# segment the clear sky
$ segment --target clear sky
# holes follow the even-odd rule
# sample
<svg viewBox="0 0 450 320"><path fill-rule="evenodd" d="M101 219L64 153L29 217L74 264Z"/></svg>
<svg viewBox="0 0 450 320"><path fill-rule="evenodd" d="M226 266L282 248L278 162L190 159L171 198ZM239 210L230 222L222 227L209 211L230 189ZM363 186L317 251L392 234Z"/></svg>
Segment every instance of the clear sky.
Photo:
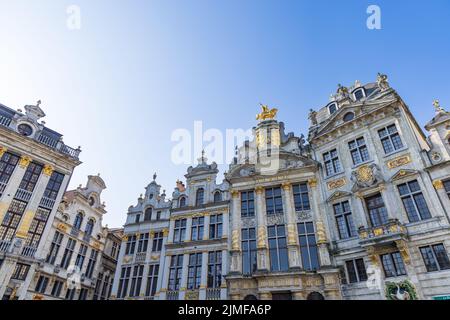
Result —
<svg viewBox="0 0 450 320"><path fill-rule="evenodd" d="M157 171L157 180L171 196L177 178L183 179L187 166L174 164L171 159L171 151L175 144L170 138L174 129L185 128L193 132L194 121L202 120L204 129L250 128L256 124L255 118L260 102L279 108L278 119L285 122L287 131L306 134L308 126L308 109L324 106L339 83L350 87L357 79L364 83L374 81L378 71L388 74L390 84L400 93L422 126L434 115L432 101L437 97L448 111L450 104L450 0L413 1L347 0L343 1L181 0L140 1L86 0L57 1L53 0L0 0L0 102L16 110L41 99L48 127L61 132L67 144L74 147L81 145L83 164L76 169L71 184L72 188L86 181L86 175L100 173L108 187L103 195L108 211L104 221L111 226L122 226L128 206L133 204ZM368 5L379 5L381 12L381 30L369 30L366 25ZM72 30L67 27L67 7L76 4L81 10L81 29Z"/></svg>

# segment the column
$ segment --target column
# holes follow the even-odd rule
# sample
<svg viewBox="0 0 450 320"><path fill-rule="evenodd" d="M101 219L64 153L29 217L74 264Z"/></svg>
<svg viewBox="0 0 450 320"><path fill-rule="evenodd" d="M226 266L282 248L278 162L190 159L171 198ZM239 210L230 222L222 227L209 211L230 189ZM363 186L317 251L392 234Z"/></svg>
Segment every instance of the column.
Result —
<svg viewBox="0 0 450 320"><path fill-rule="evenodd" d="M207 281L208 269L208 251L204 251L202 254L202 262L201 279L199 291L199 300L205 300L206 298Z"/></svg>
<svg viewBox="0 0 450 320"><path fill-rule="evenodd" d="M10 280L10 278L14 271L17 262L15 258L12 258L6 257L3 262L3 263L0 268L0 299L4 294L7 288L7 286Z"/></svg>
<svg viewBox="0 0 450 320"><path fill-rule="evenodd" d="M36 264L32 264L28 272L27 276L25 280L20 286L19 291L18 289L17 295L19 300L25 300L26 298L27 293L34 276L35 276ZM47 286L47 290L49 287L50 286Z"/></svg>
<svg viewBox="0 0 450 320"><path fill-rule="evenodd" d="M264 271L269 271L268 251L267 228L265 208L264 199L264 193L265 189L262 187L255 188L256 200L256 217L258 229L257 230L257 270Z"/></svg>
<svg viewBox="0 0 450 320"><path fill-rule="evenodd" d="M53 167L49 165L45 165L39 178L35 186L34 191L23 215L20 222L15 235L17 238L26 239L28 232L35 215L35 213L43 196L49 180L53 172Z"/></svg>
<svg viewBox="0 0 450 320"><path fill-rule="evenodd" d="M203 240L205 240L209 239L210 216L210 213L208 212L207 211L204 215L204 229Z"/></svg>
<svg viewBox="0 0 450 320"><path fill-rule="evenodd" d="M164 265L163 266L159 268L158 278L158 282L160 282L158 285L161 289L158 291L160 292L159 296L159 300L166 300L167 292L169 285L170 262L170 261L172 257L170 255L166 255L168 256L163 257L164 261ZM161 279L161 282L160 281L159 279Z"/></svg>
<svg viewBox="0 0 450 320"><path fill-rule="evenodd" d="M224 276L228 273L228 250L222 250L222 277L221 282L222 280L221 287L220 296L221 300L226 300L227 298L227 284Z"/></svg>
<svg viewBox="0 0 450 320"><path fill-rule="evenodd" d="M222 238L226 239L227 237L228 239L229 231L229 215L228 211L224 211L222 214L222 224L223 222L222 229Z"/></svg>
<svg viewBox="0 0 450 320"><path fill-rule="evenodd" d="M168 260L166 254L166 245L168 241L169 232L168 228L162 230L163 234L163 242L162 247L159 258L159 268L157 286L155 297L161 300L165 300L165 291L167 290L169 270L167 269L170 265L170 259ZM162 296L164 290L164 298ZM167 276L166 280L163 279Z"/></svg>
<svg viewBox="0 0 450 320"><path fill-rule="evenodd" d="M185 295L187 288L188 276L189 258L189 254L184 254L183 258L183 262L182 275L179 293L179 300L184 300Z"/></svg>
<svg viewBox="0 0 450 320"><path fill-rule="evenodd" d="M231 258L230 273L235 273L242 274L241 251L241 241L240 218L241 214L240 199L240 195L239 191L235 190L230 191L232 197L231 202L231 213L232 217L231 226L232 229L231 234Z"/></svg>
<svg viewBox="0 0 450 320"><path fill-rule="evenodd" d="M289 259L289 269L301 269L300 263L299 252L298 235L297 233L296 222L295 207L292 190L292 185L288 182L282 184L283 196L283 204L285 213L286 221L287 242Z"/></svg>
<svg viewBox="0 0 450 320"><path fill-rule="evenodd" d="M5 189L0 199L0 223L2 222L11 202L14 197L28 166L31 161L31 158L27 156L22 156L19 162L9 180L8 184ZM1 157L3 154L6 150L6 148L2 148L2 151L0 151Z"/></svg>
<svg viewBox="0 0 450 320"><path fill-rule="evenodd" d="M168 236L167 243L173 243L173 236L174 230L175 220L172 216L169 221L169 231Z"/></svg>
<svg viewBox="0 0 450 320"><path fill-rule="evenodd" d="M311 192L312 207L315 214L315 225L319 257L321 267L327 266L331 266L331 260L330 255L328 249L328 236L326 230L326 223L329 221L324 217L322 216L319 205L320 201L319 193L317 186L317 181L314 177L308 180L309 191Z"/></svg>
<svg viewBox="0 0 450 320"><path fill-rule="evenodd" d="M192 217L188 217L186 222L186 226L185 239L181 239L182 242L187 242L191 241L192 222Z"/></svg>

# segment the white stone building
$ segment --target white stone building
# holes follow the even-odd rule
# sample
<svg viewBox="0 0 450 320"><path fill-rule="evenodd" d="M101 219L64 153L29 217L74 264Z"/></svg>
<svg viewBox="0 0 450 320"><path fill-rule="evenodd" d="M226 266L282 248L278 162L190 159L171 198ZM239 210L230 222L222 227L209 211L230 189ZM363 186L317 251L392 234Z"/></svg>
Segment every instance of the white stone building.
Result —
<svg viewBox="0 0 450 320"><path fill-rule="evenodd" d="M165 191L160 192L161 186L156 183L156 173L152 181L146 188L145 196L141 195L138 199L138 203L134 206L130 206L128 210L126 223L125 223L116 272L112 290L111 299L158 299L162 285L165 256L166 244L169 233L169 222L171 203L165 199L166 196Z"/></svg>
<svg viewBox="0 0 450 320"><path fill-rule="evenodd" d="M78 157L80 150L71 148L62 142L62 135L46 127L45 122L39 120L45 116L39 102L35 105L26 105L24 114L20 109L16 111L0 104L0 296L4 299L23 299L28 298L28 289L32 281L36 270L47 254L44 249L58 205L65 191L73 171L76 166L80 164Z"/></svg>

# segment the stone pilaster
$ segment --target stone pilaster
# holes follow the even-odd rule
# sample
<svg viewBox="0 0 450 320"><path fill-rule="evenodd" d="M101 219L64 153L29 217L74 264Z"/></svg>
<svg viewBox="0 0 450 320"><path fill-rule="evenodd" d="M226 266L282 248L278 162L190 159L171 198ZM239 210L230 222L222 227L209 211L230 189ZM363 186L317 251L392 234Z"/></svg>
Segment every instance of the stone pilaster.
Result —
<svg viewBox="0 0 450 320"><path fill-rule="evenodd" d="M262 187L256 187L255 190L256 209L257 231L257 269L261 271L269 270L268 248L267 231L267 227L265 207L264 198L264 193L265 189Z"/></svg>
<svg viewBox="0 0 450 320"><path fill-rule="evenodd" d="M187 289L188 275L189 255L190 254L184 254L183 259L183 264L181 281L179 293L179 300L184 300L185 294Z"/></svg>
<svg viewBox="0 0 450 320"><path fill-rule="evenodd" d="M231 212L232 216L231 231L231 259L230 272L235 273L242 273L241 252L241 239L240 220L241 216L240 195L239 191L233 189L231 192L232 199L231 200Z"/></svg>
<svg viewBox="0 0 450 320"><path fill-rule="evenodd" d="M162 281L160 285L159 283L160 288L159 293L160 291L159 298L161 300L166 300L166 298L168 287L170 268L171 256L169 255L165 255L167 256L163 256L160 260L164 259L164 265L160 268L159 272L158 277L162 279Z"/></svg>
<svg viewBox="0 0 450 320"><path fill-rule="evenodd" d="M204 218L204 229L203 240L205 240L209 239L209 235L210 221L210 213L205 213Z"/></svg>
<svg viewBox="0 0 450 320"><path fill-rule="evenodd" d="M192 217L188 217L186 222L186 226L185 239L181 239L182 242L186 242L191 241L192 225Z"/></svg>
<svg viewBox="0 0 450 320"><path fill-rule="evenodd" d="M199 292L199 300L205 300L206 298L207 279L208 273L208 253L209 252L205 251L202 254L202 263L201 278Z"/></svg>
<svg viewBox="0 0 450 320"><path fill-rule="evenodd" d="M299 250L298 237L296 225L295 206L292 191L292 185L287 182L282 185L283 194L283 204L286 220L286 225L287 241L289 260L289 269L299 269L300 265Z"/></svg>

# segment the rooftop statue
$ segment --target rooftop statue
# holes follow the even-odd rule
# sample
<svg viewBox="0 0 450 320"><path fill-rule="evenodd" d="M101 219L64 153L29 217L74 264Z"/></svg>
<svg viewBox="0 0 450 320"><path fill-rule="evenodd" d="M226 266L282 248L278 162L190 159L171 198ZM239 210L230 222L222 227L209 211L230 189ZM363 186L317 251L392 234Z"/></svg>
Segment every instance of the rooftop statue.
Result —
<svg viewBox="0 0 450 320"><path fill-rule="evenodd" d="M257 114L256 119L262 121L275 118L278 111L279 110L275 108L269 109L270 108L266 105L260 104L262 109L262 112L259 114Z"/></svg>

